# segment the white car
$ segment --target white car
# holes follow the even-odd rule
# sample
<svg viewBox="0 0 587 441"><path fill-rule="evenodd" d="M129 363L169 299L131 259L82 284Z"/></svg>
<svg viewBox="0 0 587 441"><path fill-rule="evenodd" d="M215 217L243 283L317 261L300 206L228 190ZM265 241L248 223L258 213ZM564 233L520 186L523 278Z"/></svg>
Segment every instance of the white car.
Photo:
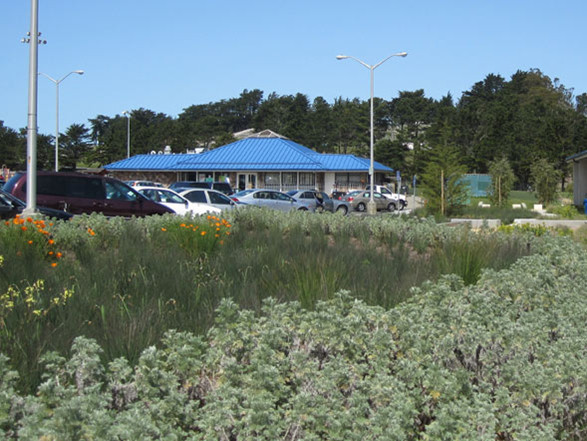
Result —
<svg viewBox="0 0 587 441"><path fill-rule="evenodd" d="M211 189L193 188L187 189L180 192L180 195L194 204L206 204L217 208L223 211L233 209L237 207L237 203L223 193L219 191Z"/></svg>
<svg viewBox="0 0 587 441"><path fill-rule="evenodd" d="M140 193L152 200L174 210L177 215L192 215L217 214L221 212L221 210L213 206L206 204L193 203L174 191L166 188L151 186L136 186L135 189Z"/></svg>
<svg viewBox="0 0 587 441"><path fill-rule="evenodd" d="M379 192L385 197L395 202L399 209L399 210L403 210L408 204L406 195L393 193L390 189L384 186L380 185L374 185L375 192ZM370 185L367 185L366 190L370 190Z"/></svg>

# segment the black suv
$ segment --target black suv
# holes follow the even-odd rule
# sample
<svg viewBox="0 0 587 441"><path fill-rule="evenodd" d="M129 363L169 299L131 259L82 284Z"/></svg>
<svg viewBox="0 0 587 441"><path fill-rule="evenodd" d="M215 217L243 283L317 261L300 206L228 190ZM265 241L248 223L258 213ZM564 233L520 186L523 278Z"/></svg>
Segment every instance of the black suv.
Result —
<svg viewBox="0 0 587 441"><path fill-rule="evenodd" d="M169 188L179 193L184 190L194 188L213 189L221 192L228 196L232 195L234 192L230 184L226 182L211 182L189 181L179 181L171 184Z"/></svg>

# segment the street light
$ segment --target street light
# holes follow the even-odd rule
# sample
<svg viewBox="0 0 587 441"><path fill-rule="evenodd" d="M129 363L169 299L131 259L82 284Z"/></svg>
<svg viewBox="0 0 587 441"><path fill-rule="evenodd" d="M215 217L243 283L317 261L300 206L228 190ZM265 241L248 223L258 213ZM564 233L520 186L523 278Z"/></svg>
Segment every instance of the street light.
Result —
<svg viewBox="0 0 587 441"><path fill-rule="evenodd" d="M130 116L131 116L129 111L126 110L122 112L122 115L125 115L127 118L127 159L130 158Z"/></svg>
<svg viewBox="0 0 587 441"><path fill-rule="evenodd" d="M40 71L39 74L44 76L53 82L56 86L56 121L55 144L55 171L59 171L58 159L59 137L59 84L64 80L70 75L74 73L80 75L84 74L84 70L77 70L70 72L59 80L57 80L46 74Z"/></svg>
<svg viewBox="0 0 587 441"><path fill-rule="evenodd" d="M373 146L374 142L374 103L373 105L374 97L374 70L390 58L396 56L403 57L407 56L407 52L400 52L389 56L375 65L370 65L355 57L344 55L336 55L337 60L341 60L350 58L356 61L370 70L370 166L369 170L370 178L370 199L368 205L368 214L376 214L376 205L374 201L374 150Z"/></svg>

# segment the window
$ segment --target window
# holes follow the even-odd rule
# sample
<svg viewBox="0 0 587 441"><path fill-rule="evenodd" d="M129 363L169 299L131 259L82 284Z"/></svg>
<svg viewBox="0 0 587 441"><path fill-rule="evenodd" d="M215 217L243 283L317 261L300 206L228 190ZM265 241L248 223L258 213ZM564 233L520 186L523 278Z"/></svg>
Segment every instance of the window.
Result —
<svg viewBox="0 0 587 441"><path fill-rule="evenodd" d="M315 188L315 173L302 172L300 173L299 174L299 186L305 188Z"/></svg>
<svg viewBox="0 0 587 441"><path fill-rule="evenodd" d="M106 197L107 200L116 200L131 201L135 201L139 198L136 193L124 184L114 181L105 181Z"/></svg>
<svg viewBox="0 0 587 441"><path fill-rule="evenodd" d="M167 191L156 191L158 194L161 202L174 203L179 204L183 204L185 201L179 196L171 192Z"/></svg>
<svg viewBox="0 0 587 441"><path fill-rule="evenodd" d="M274 188L279 189L280 187L280 177L279 173L266 173L265 176L265 186L269 188Z"/></svg>
<svg viewBox="0 0 587 441"><path fill-rule="evenodd" d="M297 184L297 173L293 172L286 172L282 173L282 186L285 188L296 188Z"/></svg>
<svg viewBox="0 0 587 441"><path fill-rule="evenodd" d="M200 190L194 190L182 195L191 202L200 203L207 203L207 199L204 191Z"/></svg>
<svg viewBox="0 0 587 441"><path fill-rule="evenodd" d="M222 194L217 193L213 192L209 192L208 195L212 204L220 204L229 205L231 204L231 200L227 197Z"/></svg>
<svg viewBox="0 0 587 441"><path fill-rule="evenodd" d="M345 188L360 188L364 186L362 179L364 179L364 175L360 173L335 173L335 183L336 187Z"/></svg>

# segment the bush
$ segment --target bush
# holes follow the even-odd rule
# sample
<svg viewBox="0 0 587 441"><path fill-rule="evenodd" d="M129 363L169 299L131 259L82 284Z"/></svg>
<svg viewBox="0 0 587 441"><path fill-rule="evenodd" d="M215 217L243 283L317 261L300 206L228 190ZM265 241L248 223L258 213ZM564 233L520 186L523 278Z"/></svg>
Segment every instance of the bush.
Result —
<svg viewBox="0 0 587 441"><path fill-rule="evenodd" d="M569 240L544 236L535 255L522 258L507 270L485 271L477 285L466 287L456 275L417 288L414 299L388 311L340 293L309 311L296 302L279 303L274 299L267 299L258 315L225 299L218 310L215 325L204 339L188 333L169 331L158 348L151 347L142 352L135 370L122 358L103 366L98 345L84 337L76 339L69 359L52 354L45 357L47 370L37 394L23 397L14 393L14 376L0 357L0 392L11 405L1 419L6 437L29 439L214 439L297 440L304 439L355 440L373 439L550 440L554 439L579 440L587 438L587 333L583 324L587 321L587 253Z"/></svg>

